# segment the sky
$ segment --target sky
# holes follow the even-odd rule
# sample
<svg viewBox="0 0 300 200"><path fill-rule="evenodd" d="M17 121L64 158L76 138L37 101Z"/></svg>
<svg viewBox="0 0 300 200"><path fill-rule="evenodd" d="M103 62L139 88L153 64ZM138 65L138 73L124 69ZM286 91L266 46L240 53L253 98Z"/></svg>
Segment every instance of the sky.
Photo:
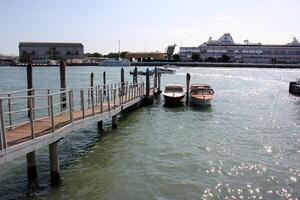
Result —
<svg viewBox="0 0 300 200"><path fill-rule="evenodd" d="M292 41L293 37L300 38L300 28L299 24L300 14L300 0L294 0L167 0L0 0L0 54L13 55L18 55L18 42L79 42L83 44L85 52L98 52L105 54L118 51L118 40L120 40L121 50L134 52L145 51L165 51L167 45L174 44L181 46L198 46L210 38L217 39L225 33L231 33L235 42L242 43L247 39L251 42L261 42L265 44L284 44Z"/></svg>

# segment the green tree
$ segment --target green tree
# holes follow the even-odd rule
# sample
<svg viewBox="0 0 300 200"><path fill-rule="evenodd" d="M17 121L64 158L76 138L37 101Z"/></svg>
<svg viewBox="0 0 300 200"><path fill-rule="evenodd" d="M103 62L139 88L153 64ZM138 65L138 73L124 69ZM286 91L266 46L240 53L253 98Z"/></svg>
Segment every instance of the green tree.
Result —
<svg viewBox="0 0 300 200"><path fill-rule="evenodd" d="M229 62L230 61L230 57L228 55L224 54L223 54L221 58L222 62Z"/></svg>
<svg viewBox="0 0 300 200"><path fill-rule="evenodd" d="M197 53L193 53L192 56L192 61L194 61L195 62L200 60L200 55Z"/></svg>
<svg viewBox="0 0 300 200"><path fill-rule="evenodd" d="M125 51L123 52L121 52L120 55L121 58L126 58L126 57L129 52Z"/></svg>
<svg viewBox="0 0 300 200"><path fill-rule="evenodd" d="M103 57L103 55L97 52L96 52L92 54L92 57Z"/></svg>
<svg viewBox="0 0 300 200"><path fill-rule="evenodd" d="M180 56L178 54L174 54L172 57L174 61L180 61Z"/></svg>
<svg viewBox="0 0 300 200"><path fill-rule="evenodd" d="M114 53L112 52L106 55L105 56L105 57L110 58L118 58L119 54L118 53Z"/></svg>

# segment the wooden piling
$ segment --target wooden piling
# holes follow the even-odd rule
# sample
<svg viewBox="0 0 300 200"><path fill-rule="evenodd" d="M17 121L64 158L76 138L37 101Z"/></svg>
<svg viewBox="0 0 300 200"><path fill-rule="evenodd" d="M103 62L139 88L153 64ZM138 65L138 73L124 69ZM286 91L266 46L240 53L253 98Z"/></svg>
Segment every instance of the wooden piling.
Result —
<svg viewBox="0 0 300 200"><path fill-rule="evenodd" d="M189 73L187 73L186 76L186 102L187 106L189 102L189 95L190 81L191 77Z"/></svg>
<svg viewBox="0 0 300 200"><path fill-rule="evenodd" d="M124 87L125 83L124 76L124 69L122 66L121 71L121 95L125 94L124 93Z"/></svg>
<svg viewBox="0 0 300 200"><path fill-rule="evenodd" d="M106 73L104 70L103 75L103 95L106 95L107 91L106 90Z"/></svg>
<svg viewBox="0 0 300 200"><path fill-rule="evenodd" d="M33 85L33 79L32 68L32 64L30 61L27 66L27 90L28 88L27 95L29 96L33 95L33 89L32 91ZM27 106L29 109L30 105L29 99L27 99L27 100ZM28 117L30 117L30 112L28 109Z"/></svg>
<svg viewBox="0 0 300 200"><path fill-rule="evenodd" d="M158 83L158 93L161 93L161 74L162 73L158 72L158 78L157 83L158 81L157 85Z"/></svg>
<svg viewBox="0 0 300 200"><path fill-rule="evenodd" d="M66 89L66 65L65 61L62 60L60 63L60 79L61 91L65 91ZM62 109L67 107L66 97L66 93L61 93L61 111Z"/></svg>
<svg viewBox="0 0 300 200"><path fill-rule="evenodd" d="M38 177L36 165L36 158L35 151L33 151L31 152L26 154L27 166L27 172L28 182L28 186L31 188L38 184Z"/></svg>
<svg viewBox="0 0 300 200"><path fill-rule="evenodd" d="M150 75L148 67L146 70L146 97L149 97L150 93Z"/></svg>
<svg viewBox="0 0 300 200"><path fill-rule="evenodd" d="M49 145L49 151L50 165L50 169L51 185L54 186L58 185L60 182L60 170L59 166L58 149L58 141L55 142Z"/></svg>
<svg viewBox="0 0 300 200"><path fill-rule="evenodd" d="M90 90L91 100L92 110L93 116L95 114L94 107L94 73L92 72L90 76Z"/></svg>
<svg viewBox="0 0 300 200"><path fill-rule="evenodd" d="M112 127L113 129L117 129L118 125L118 117L119 116L116 115L112 116Z"/></svg>
<svg viewBox="0 0 300 200"><path fill-rule="evenodd" d="M133 79L133 84L137 83L137 79L138 73L137 67L134 68Z"/></svg>
<svg viewBox="0 0 300 200"><path fill-rule="evenodd" d="M154 72L154 90L157 90L157 86L158 76L158 69L159 68L155 67Z"/></svg>
<svg viewBox="0 0 300 200"><path fill-rule="evenodd" d="M97 122L98 129L100 132L104 131L103 125L103 121L102 120Z"/></svg>

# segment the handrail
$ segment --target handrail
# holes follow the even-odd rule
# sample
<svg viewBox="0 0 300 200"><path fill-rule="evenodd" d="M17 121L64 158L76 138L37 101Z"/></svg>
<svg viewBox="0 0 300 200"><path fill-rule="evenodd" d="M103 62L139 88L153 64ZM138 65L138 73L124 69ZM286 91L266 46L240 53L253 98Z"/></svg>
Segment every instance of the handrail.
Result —
<svg viewBox="0 0 300 200"><path fill-rule="evenodd" d="M70 89L64 88L63 89L59 88L51 89L56 91L51 93L49 88L38 88L28 89L7 93L8 96L0 97L0 129L0 150L7 148L6 140L7 132L15 128L26 124L30 125L32 139L36 138L36 123L41 120L48 119L51 121L51 125L47 125L53 133L57 127L56 116L64 116L68 123L73 123L73 116L74 112L82 112L82 118L85 118L88 114L92 113L92 115L99 114L105 112L109 112L142 96L145 94L145 86L144 82L130 83L126 81L113 84L99 85L92 87ZM28 91L33 91L31 95L14 96L11 94L16 94ZM22 115L15 115L15 114L23 112ZM48 91L46 92L34 92L35 91ZM65 96L66 97L62 100L61 96ZM62 106L58 109L60 104ZM89 108L92 112L88 111Z"/></svg>
<svg viewBox="0 0 300 200"><path fill-rule="evenodd" d="M23 96L7 97L0 97L0 99L4 100L13 99L21 99L25 98L29 99L39 97L45 97L52 96L60 94L66 93L72 90L63 90L65 91L61 91L54 93L47 94L41 95L33 95Z"/></svg>

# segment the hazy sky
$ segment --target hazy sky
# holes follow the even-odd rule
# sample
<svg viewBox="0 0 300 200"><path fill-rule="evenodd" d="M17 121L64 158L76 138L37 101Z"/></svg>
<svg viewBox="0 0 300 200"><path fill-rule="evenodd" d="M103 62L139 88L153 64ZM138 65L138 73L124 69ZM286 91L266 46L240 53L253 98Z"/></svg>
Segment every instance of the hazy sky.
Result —
<svg viewBox="0 0 300 200"><path fill-rule="evenodd" d="M300 15L300 0L122 0L4 0L0 0L0 54L18 54L18 42L23 41L35 41L80 42L84 44L85 52L98 52L103 53L116 52L118 48L117 41L121 39L121 50L136 51L164 51L167 45L176 43L180 46L196 46L208 40L209 35L216 39L226 32L230 32L236 42L242 42L247 38L251 42L274 43L278 44L290 42L294 36L300 38L300 27L299 23Z"/></svg>

